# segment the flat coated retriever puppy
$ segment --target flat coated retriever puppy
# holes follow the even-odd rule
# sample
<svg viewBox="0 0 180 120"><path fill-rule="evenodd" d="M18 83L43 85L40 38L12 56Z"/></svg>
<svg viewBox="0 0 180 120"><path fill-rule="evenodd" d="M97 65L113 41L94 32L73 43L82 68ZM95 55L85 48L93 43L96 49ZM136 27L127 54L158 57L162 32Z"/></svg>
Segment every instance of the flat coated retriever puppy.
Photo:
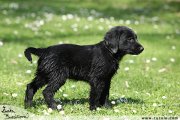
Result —
<svg viewBox="0 0 180 120"><path fill-rule="evenodd" d="M90 110L95 110L97 107L102 106L107 104L109 96L110 83L112 78L116 72L119 66L119 62L123 57L124 55L129 54L136 55L141 53L145 49L138 43L137 36L133 30L127 27L123 26L116 26L108 31L105 35L104 40L94 45L87 45L83 46L71 44L63 44L59 45L51 46L47 48L36 48L30 47L25 50L25 56L31 63L32 61L31 53L39 57L37 70L35 77L33 81L27 85L27 88L25 98L25 108L32 106L33 97L37 90L47 84L46 88L43 90L43 94L46 104L47 102L48 107L53 109L57 109L57 104L53 98L56 91L63 85L64 85L67 79L81 80L85 81L89 83L91 88L89 101L90 105Z"/></svg>

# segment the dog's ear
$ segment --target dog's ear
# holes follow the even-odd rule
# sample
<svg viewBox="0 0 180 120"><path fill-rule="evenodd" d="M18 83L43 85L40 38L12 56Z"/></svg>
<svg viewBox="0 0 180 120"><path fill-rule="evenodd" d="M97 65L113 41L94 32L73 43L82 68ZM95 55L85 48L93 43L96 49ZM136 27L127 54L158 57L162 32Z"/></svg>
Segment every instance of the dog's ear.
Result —
<svg viewBox="0 0 180 120"><path fill-rule="evenodd" d="M109 50L113 53L117 53L119 47L118 46L118 41L116 36L115 33L111 32L107 32L104 38L106 46L107 46Z"/></svg>

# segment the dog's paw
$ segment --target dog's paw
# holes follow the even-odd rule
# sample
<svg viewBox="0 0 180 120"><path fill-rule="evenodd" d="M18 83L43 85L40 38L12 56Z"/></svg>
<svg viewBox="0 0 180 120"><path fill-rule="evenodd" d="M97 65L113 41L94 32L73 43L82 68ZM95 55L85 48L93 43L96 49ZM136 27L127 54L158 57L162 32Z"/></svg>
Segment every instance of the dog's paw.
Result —
<svg viewBox="0 0 180 120"><path fill-rule="evenodd" d="M25 102L24 105L25 110L26 109L32 107L32 102L30 100L29 102Z"/></svg>
<svg viewBox="0 0 180 120"><path fill-rule="evenodd" d="M92 111L97 109L97 107L95 106L90 106L89 110L90 109Z"/></svg>
<svg viewBox="0 0 180 120"><path fill-rule="evenodd" d="M108 101L106 101L104 105L104 107L108 109L113 107L111 103Z"/></svg>

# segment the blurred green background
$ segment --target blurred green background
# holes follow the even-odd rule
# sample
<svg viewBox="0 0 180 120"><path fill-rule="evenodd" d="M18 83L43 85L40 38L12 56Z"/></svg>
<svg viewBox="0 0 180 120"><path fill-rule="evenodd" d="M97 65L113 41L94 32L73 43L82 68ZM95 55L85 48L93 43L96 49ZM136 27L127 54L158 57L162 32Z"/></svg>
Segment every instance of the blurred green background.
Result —
<svg viewBox="0 0 180 120"><path fill-rule="evenodd" d="M37 57L33 57L33 64L30 64L23 55L24 49L30 46L37 47L47 47L51 45L58 44L68 43L84 45L97 43L103 39L105 33L114 26L121 25L130 27L137 32L138 37L145 49L141 55L137 56L132 56L128 55L122 60L119 71L112 80L110 96L110 101L114 107L110 109L101 108L93 112L89 111L88 106L89 85L85 83L68 81L57 93L55 98L62 102L65 114L70 115L95 115L99 116L106 115L111 115L115 116L124 115L171 115L180 116L180 73L179 75L180 59L180 1L178 0L1 0L0 3L0 104L8 104L23 108L24 94L26 88L26 84L30 82L33 78L36 67ZM48 113L48 109L41 94L42 89L34 96L34 107L27 110L33 113L42 115ZM61 113L54 111L48 114L56 115Z"/></svg>

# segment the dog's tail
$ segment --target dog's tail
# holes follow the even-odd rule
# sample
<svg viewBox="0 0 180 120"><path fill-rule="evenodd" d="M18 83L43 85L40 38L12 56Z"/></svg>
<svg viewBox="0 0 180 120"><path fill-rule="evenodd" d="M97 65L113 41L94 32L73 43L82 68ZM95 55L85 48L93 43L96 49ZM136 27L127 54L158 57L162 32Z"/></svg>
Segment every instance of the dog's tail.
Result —
<svg viewBox="0 0 180 120"><path fill-rule="evenodd" d="M45 51L44 50L46 49L40 48L36 48L30 47L26 49L25 48L24 54L25 56L28 60L29 61L32 63L32 59L31 54L33 54L39 57L42 56Z"/></svg>

